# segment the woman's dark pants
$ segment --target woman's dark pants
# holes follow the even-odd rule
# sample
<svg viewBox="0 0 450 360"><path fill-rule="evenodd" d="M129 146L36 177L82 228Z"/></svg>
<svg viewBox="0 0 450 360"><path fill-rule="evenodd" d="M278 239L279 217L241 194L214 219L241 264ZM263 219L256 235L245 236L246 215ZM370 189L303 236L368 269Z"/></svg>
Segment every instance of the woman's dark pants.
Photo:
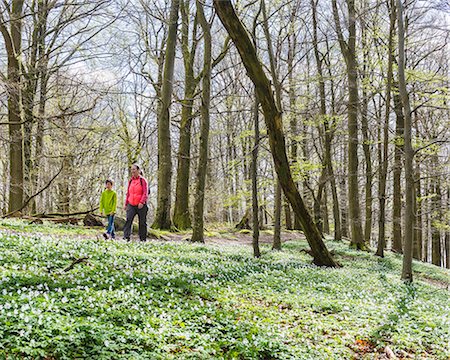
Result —
<svg viewBox="0 0 450 360"><path fill-rule="evenodd" d="M128 203L126 211L126 222L124 228L124 239L129 240L132 232L132 226L134 217L138 214L139 224L139 237L141 241L146 241L147 231L147 223L146 216L147 218L148 206L145 204L140 210L137 206L133 206Z"/></svg>

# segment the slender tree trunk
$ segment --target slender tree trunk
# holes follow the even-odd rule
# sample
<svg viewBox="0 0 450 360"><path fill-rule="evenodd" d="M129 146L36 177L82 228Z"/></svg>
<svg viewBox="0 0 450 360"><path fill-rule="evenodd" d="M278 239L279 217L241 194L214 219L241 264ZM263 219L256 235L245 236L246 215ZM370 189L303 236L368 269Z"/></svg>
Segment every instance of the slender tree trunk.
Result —
<svg viewBox="0 0 450 360"><path fill-rule="evenodd" d="M276 104L279 110L282 106L281 101L281 84L279 83L277 71L277 64L275 56L273 51L271 38L269 30L266 8L265 4L265 0L261 0L261 8L263 16L263 28L267 43L272 79L275 88L275 92ZM273 249L281 249L281 218L282 196L282 191L281 186L278 179L275 184L275 197L274 226L274 230Z"/></svg>
<svg viewBox="0 0 450 360"><path fill-rule="evenodd" d="M446 259L446 268L449 269L450 269L450 230L448 226L445 231L445 236L444 243ZM450 207L450 189L448 186L447 191L446 204L446 208L449 209Z"/></svg>
<svg viewBox="0 0 450 360"><path fill-rule="evenodd" d="M290 152L290 160L292 165L295 166L298 161L298 147L296 138L295 138L298 134L298 127L296 111L296 94L294 78L294 59L296 48L295 30L293 28L293 23L292 18L295 18L295 11L291 15L291 30L288 37L288 48L289 46L287 63L288 69L288 81L289 87L288 91L289 95L289 106L291 114L289 120L290 130L293 138L291 143ZM294 224L289 228L297 230L301 230L301 226L300 222L298 218L294 212Z"/></svg>
<svg viewBox="0 0 450 360"><path fill-rule="evenodd" d="M259 129L259 103L255 90L255 101L253 113L254 125L254 146L252 152L251 176L252 180L252 208L253 230L253 239L252 241L254 257L258 258L262 255L260 253L259 242L259 231L260 227L258 209L259 209L258 200L257 167L258 160L259 136L260 138Z"/></svg>
<svg viewBox="0 0 450 360"><path fill-rule="evenodd" d="M447 230L445 234L445 242L446 260L446 268L449 269L450 269L450 231Z"/></svg>
<svg viewBox="0 0 450 360"><path fill-rule="evenodd" d="M32 174L33 184L34 189L38 189L39 185L39 181L41 174L41 159L43 151L43 143L45 120L45 110L47 94L47 90L48 76L47 71L43 71L41 75L40 82L40 86L39 103L37 124L36 137L36 142L34 160L34 169ZM37 211L36 198L33 198L31 202L31 212L36 213ZM47 65L45 65L46 70Z"/></svg>
<svg viewBox="0 0 450 360"><path fill-rule="evenodd" d="M348 206L347 201L348 197L347 192L348 187L347 186L347 181L348 177L346 173L346 169L342 168L343 173L340 180L340 194L341 206L340 204L341 212L341 222L342 236L349 238L348 213ZM348 152L346 149L346 144L343 144L343 164L347 164L347 156Z"/></svg>
<svg viewBox="0 0 450 360"><path fill-rule="evenodd" d="M379 201L380 211L378 225L378 245L376 255L384 258L384 250L386 246L385 228L386 218L386 191L388 162L388 149L389 139L388 135L389 125L389 120L391 105L391 93L393 73L393 41L395 26L395 20L396 16L395 11L395 0L390 0L387 2L390 13L390 25L388 45L388 59L387 82L385 91L386 105L383 127L383 151L379 151L380 159L379 184ZM381 148L381 139L379 139L380 143Z"/></svg>
<svg viewBox="0 0 450 360"><path fill-rule="evenodd" d="M407 282L412 282L413 278L412 267L412 250L414 231L414 189L413 166L413 159L414 153L411 140L411 112L408 91L407 93L405 74L405 47L404 49L405 38L403 16L403 7L402 0L397 0L398 35L399 51L398 71L399 79L399 90L403 106L405 122L404 131L405 176L406 181L405 186L405 227L404 234L405 240L404 244L403 265L401 278Z"/></svg>
<svg viewBox="0 0 450 360"><path fill-rule="evenodd" d="M194 208L194 222L192 238L192 242L204 242L204 227L203 223L204 209L204 202L206 175L208 160L208 146L210 119L211 77L211 59L212 55L211 48L211 37L210 26L205 17L203 9L203 4L198 0L196 2L198 19L203 31L204 43L204 57L202 87L201 121L200 138L200 151L197 176L197 181Z"/></svg>
<svg viewBox="0 0 450 360"><path fill-rule="evenodd" d="M432 264L437 266L441 266L441 260L442 256L441 247L441 232L439 224L442 218L441 207L441 190L439 177L435 179L433 179L434 185L434 195L432 203L432 229L431 227L432 235ZM434 162L436 168L437 166L437 159L436 156Z"/></svg>
<svg viewBox="0 0 450 360"><path fill-rule="evenodd" d="M277 174L284 192L291 204L295 213L299 216L307 239L312 251L315 264L321 266L330 266L335 267L339 265L333 259L322 240L321 235L317 228L313 222L309 213L306 208L293 180L287 157L283 130L281 113L277 106L271 90L270 83L257 57L255 49L244 27L238 18L230 1L228 0L214 0L214 6L221 21L235 44L249 76L255 86L263 110L268 133L270 146Z"/></svg>
<svg viewBox="0 0 450 360"><path fill-rule="evenodd" d="M343 233L341 219L341 213L336 181L332 163L332 142L334 130L334 121L330 121L327 125L328 128L325 132L325 152L327 171L330 180L333 202L334 233L334 239L338 241L342 240ZM330 64L327 64L327 68L330 81L331 105L331 109L332 117L336 116L334 83ZM328 55L330 52L328 39L326 42ZM345 191L345 183L344 186L344 193L342 197L344 201L346 200ZM347 232L344 236L348 236Z"/></svg>
<svg viewBox="0 0 450 360"><path fill-rule="evenodd" d="M394 101L394 108L396 115L396 127L395 150L394 157L393 180L393 239L392 250L398 253L402 253L403 249L402 242L402 200L401 183L402 161L404 129L404 118L400 96L400 95L394 93L393 99Z"/></svg>
<svg viewBox="0 0 450 360"><path fill-rule="evenodd" d="M292 220L292 216L291 212L290 205L285 196L283 196L283 203L285 214L285 225L287 230L292 230L293 228Z"/></svg>
<svg viewBox="0 0 450 360"><path fill-rule="evenodd" d="M330 234L329 214L328 207L328 202L327 189L325 186L324 190L324 194L322 198L322 211L323 225L324 227L323 232L326 234Z"/></svg>
<svg viewBox="0 0 450 360"><path fill-rule="evenodd" d="M361 20L361 30L363 53L362 76L363 76L362 95L361 120L363 140L362 144L365 161L365 175L366 179L365 186L365 213L364 236L364 241L366 244L370 244L372 229L372 204L373 200L372 191L372 183L373 181L372 168L371 149L369 132L368 111L368 96L366 86L363 84L370 81L368 74L369 52L367 40L367 32L364 20Z"/></svg>
<svg viewBox="0 0 450 360"><path fill-rule="evenodd" d="M170 108L172 96L175 55L177 35L179 6L180 0L172 0L170 13L169 26L164 63L164 73L161 91L161 97L160 112L158 118L158 185L157 206L154 223L151 227L163 229L171 229L171 223L170 213L171 205L171 184L172 170L170 128Z"/></svg>
<svg viewBox="0 0 450 360"><path fill-rule="evenodd" d="M255 88L254 93L253 123L254 125L254 146L252 152L251 177L252 181L252 208L253 230L252 244L253 248L253 254L255 258L259 258L261 256L259 244L259 233L260 227L258 197L257 175L258 153L260 140L259 121L259 101L256 89ZM253 45L257 48L257 43L256 31L257 23L261 8L255 16L253 21L252 36Z"/></svg>
<svg viewBox="0 0 450 360"><path fill-rule="evenodd" d="M423 249L424 253L423 254L424 262L429 262L429 253L430 255L429 248L429 242L431 234L431 225L430 214L432 210L430 195L432 194L432 190L430 184L430 179L426 176L424 185L425 191L424 193L425 199L422 205L424 209L425 229L425 239ZM429 170L427 168L427 175L429 174Z"/></svg>
<svg viewBox="0 0 450 360"><path fill-rule="evenodd" d="M416 181L414 201L414 211L416 215L415 220L414 242L413 247L413 258L418 260L422 260L422 215L421 194L420 165L417 161L415 172L415 177Z"/></svg>

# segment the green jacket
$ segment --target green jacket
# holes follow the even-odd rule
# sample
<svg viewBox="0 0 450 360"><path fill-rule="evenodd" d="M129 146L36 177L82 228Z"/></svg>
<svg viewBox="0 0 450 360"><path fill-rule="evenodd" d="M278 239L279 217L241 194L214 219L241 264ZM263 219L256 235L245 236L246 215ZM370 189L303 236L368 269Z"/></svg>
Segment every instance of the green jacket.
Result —
<svg viewBox="0 0 450 360"><path fill-rule="evenodd" d="M117 195L115 191L106 189L102 192L100 199L100 212L104 212L107 216L116 212L117 202Z"/></svg>

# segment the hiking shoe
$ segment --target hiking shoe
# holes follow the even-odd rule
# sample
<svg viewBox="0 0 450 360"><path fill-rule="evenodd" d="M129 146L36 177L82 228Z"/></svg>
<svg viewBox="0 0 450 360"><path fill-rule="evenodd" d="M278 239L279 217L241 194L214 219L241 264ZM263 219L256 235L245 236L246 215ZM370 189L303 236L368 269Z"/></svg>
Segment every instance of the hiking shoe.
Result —
<svg viewBox="0 0 450 360"><path fill-rule="evenodd" d="M104 235L103 236L106 241L108 238L108 234L106 232L102 234Z"/></svg>

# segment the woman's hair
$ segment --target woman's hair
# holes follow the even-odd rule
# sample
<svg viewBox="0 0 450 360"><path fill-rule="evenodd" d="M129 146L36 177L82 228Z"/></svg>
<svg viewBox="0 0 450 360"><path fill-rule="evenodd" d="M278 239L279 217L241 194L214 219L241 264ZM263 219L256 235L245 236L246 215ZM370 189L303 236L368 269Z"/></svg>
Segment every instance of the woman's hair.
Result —
<svg viewBox="0 0 450 360"><path fill-rule="evenodd" d="M105 182L105 184L111 183L109 184L113 185L113 181L109 179L108 178Z"/></svg>
<svg viewBox="0 0 450 360"><path fill-rule="evenodd" d="M142 170L139 165L135 163L135 164L132 165L133 168L133 166L136 167L137 170L139 170L139 174L142 176L144 175Z"/></svg>

